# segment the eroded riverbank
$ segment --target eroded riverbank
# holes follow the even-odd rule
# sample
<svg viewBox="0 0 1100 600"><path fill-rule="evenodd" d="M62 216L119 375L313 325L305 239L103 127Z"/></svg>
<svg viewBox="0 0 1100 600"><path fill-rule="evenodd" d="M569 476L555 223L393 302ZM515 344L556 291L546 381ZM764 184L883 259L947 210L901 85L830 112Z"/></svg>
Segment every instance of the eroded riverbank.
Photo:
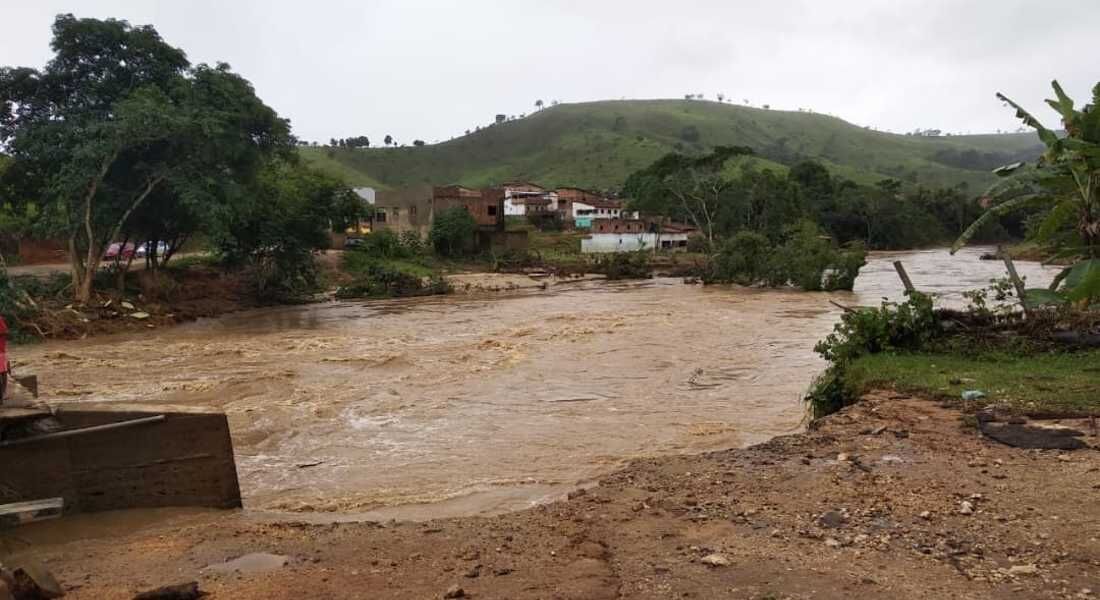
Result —
<svg viewBox="0 0 1100 600"><path fill-rule="evenodd" d="M48 564L73 598L126 599L143 590L193 580L213 598L254 599L317 598L554 598L569 600L673 598L970 598L974 599L1095 598L1100 587L1096 492L1100 460L1094 448L1070 452L1017 450L982 438L960 424L959 413L922 400L881 393L826 419L813 431L782 437L752 448L639 460L601 479L598 486L565 500L506 515L425 522L318 524L266 517L252 512L138 511L138 515L81 515L71 523L45 522L23 529L14 561L31 556ZM229 574L212 567L256 552L285 557L287 565Z"/></svg>
<svg viewBox="0 0 1100 600"><path fill-rule="evenodd" d="M612 472L630 458L689 453L748 445L799 429L804 413L799 399L821 365L811 347L830 330L839 310L829 303L876 304L882 296L898 297L899 286L889 260L904 259L918 287L948 294L982 285L1002 272L999 263L977 261L981 248L953 258L940 251L876 255L865 269L853 294L822 294L684 285L676 279L625 283L584 282L505 295L323 304L251 311L142 335L115 336L23 348L19 356L39 374L47 400L223 410L230 416L246 507L253 509L361 517L419 518L503 512L559 496L572 486ZM1036 280L1048 276L1032 263L1020 267Z"/></svg>

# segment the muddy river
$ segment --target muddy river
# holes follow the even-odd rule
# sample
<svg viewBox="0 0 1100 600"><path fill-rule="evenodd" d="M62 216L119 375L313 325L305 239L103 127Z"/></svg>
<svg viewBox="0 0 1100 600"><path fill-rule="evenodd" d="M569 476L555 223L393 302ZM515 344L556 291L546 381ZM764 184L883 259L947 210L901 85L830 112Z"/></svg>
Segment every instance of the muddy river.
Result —
<svg viewBox="0 0 1100 600"><path fill-rule="evenodd" d="M306 514L405 518L501 512L543 501L612 470L629 458L747 445L799 429L805 414L800 398L823 365L811 348L830 330L840 311L829 303L876 305L883 296L899 298L900 284L889 261L903 259L917 287L944 295L946 302L959 302L958 291L983 285L1004 271L1000 262L978 260L980 247L950 258L944 250L874 255L858 279L855 293L820 294L689 285L670 279L623 283L587 282L556 285L545 291L466 297L332 303L252 311L136 336L117 336L20 348L18 357L37 373L49 401L154 406L154 410L217 409L229 414L245 505L252 509ZM1054 274L1031 262L1019 268L1035 284L1045 285Z"/></svg>

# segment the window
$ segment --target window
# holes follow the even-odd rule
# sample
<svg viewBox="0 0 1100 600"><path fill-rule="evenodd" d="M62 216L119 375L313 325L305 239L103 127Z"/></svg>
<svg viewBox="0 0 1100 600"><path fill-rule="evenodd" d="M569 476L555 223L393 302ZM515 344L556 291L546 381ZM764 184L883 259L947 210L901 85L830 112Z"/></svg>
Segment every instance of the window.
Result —
<svg viewBox="0 0 1100 600"><path fill-rule="evenodd" d="M376 211L375 217L375 221L382 223L386 223L386 213L384 210Z"/></svg>
<svg viewBox="0 0 1100 600"><path fill-rule="evenodd" d="M495 205L491 205L487 206L487 214L490 216L496 216L497 214L497 206Z"/></svg>
<svg viewBox="0 0 1100 600"><path fill-rule="evenodd" d="M409 213L410 217L415 217L417 213L417 207L414 205L409 207Z"/></svg>

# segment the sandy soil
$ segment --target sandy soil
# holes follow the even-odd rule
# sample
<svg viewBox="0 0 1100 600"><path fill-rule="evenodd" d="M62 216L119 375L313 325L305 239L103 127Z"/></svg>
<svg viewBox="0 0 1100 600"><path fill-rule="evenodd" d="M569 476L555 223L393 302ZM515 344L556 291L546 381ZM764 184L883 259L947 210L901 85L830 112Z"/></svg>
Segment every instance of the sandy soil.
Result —
<svg viewBox="0 0 1100 600"><path fill-rule="evenodd" d="M559 502L504 516L409 523L308 524L281 521L248 513L206 513L157 521L114 533L106 516L86 540L35 544L37 532L27 528L21 535L32 544L22 553L44 560L75 598L130 598L137 591L195 579L214 598L441 598L451 589L451 597L496 598L1093 598L1100 592L1100 458L1094 447L1069 453L1021 450L999 445L962 426L958 412L925 401L880 394L823 421L813 430L746 449L640 461ZM289 564L226 574L203 569L254 551L289 556Z"/></svg>

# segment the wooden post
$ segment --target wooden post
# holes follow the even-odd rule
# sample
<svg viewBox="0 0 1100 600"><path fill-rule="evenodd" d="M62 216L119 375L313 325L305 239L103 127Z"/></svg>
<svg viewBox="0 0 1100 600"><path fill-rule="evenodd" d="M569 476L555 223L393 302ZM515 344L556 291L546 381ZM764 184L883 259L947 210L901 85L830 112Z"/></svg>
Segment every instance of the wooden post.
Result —
<svg viewBox="0 0 1100 600"><path fill-rule="evenodd" d="M1026 302L1026 291L1024 282L1019 276L1015 268L1014 263L1009 254L999 247L998 252L1001 256L1009 275L1010 279L1014 286L1025 316L1029 316L1029 309Z"/></svg>
<svg viewBox="0 0 1100 600"><path fill-rule="evenodd" d="M894 261L893 265L904 285L907 293L913 293L917 291L903 266L901 261Z"/></svg>

